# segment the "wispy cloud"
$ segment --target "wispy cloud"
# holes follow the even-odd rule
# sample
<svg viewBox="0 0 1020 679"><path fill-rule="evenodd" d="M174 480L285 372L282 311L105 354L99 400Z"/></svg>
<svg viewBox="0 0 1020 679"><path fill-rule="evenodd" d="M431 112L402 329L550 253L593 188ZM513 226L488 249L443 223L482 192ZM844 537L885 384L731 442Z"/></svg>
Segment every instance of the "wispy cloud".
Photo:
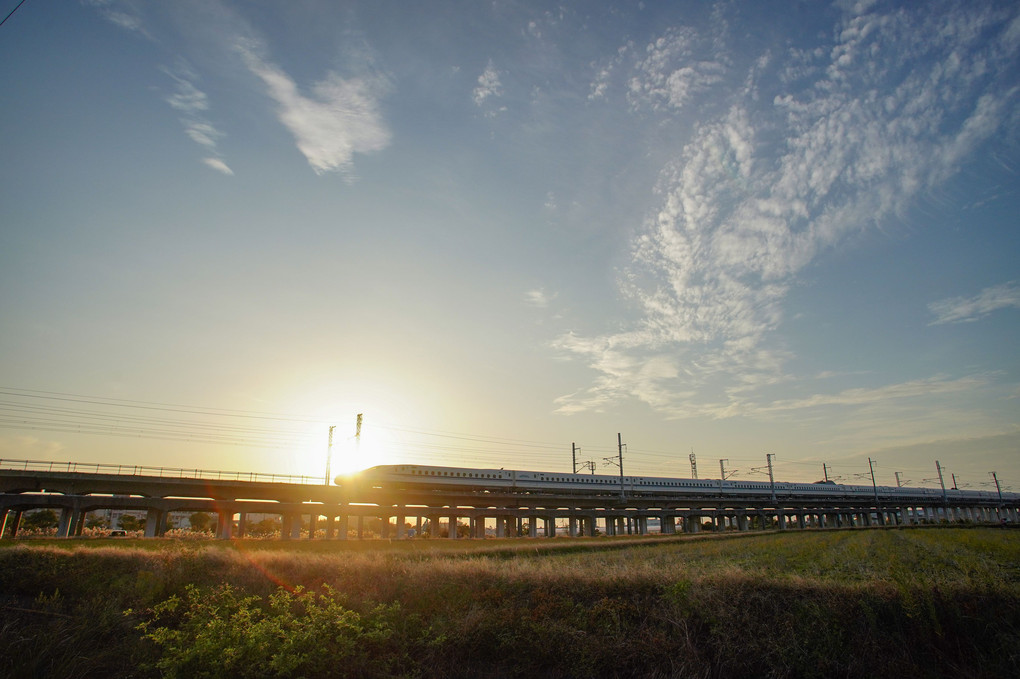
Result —
<svg viewBox="0 0 1020 679"><path fill-rule="evenodd" d="M693 29L682 27L667 30L664 35L647 46L644 57L636 63L634 76L629 80L627 94L634 106L649 105L655 108L666 107L680 109L696 95L714 85L722 82L726 70L724 53L718 53L708 58L701 58L697 53L703 38ZM597 86L591 94L600 93ZM604 79L608 73L604 72L599 75Z"/></svg>
<svg viewBox="0 0 1020 679"><path fill-rule="evenodd" d="M368 74L358 77L344 78L332 72L312 86L308 95L302 94L294 80L284 71L261 55L262 47L249 40L239 44L238 50L247 66L265 85L268 95L277 103L279 120L294 135L298 148L317 174L333 171L349 172L352 168L354 153L368 153L385 149L389 144L392 136L380 112L380 100L388 88L388 80L380 74Z"/></svg>
<svg viewBox="0 0 1020 679"><path fill-rule="evenodd" d="M934 325L972 322L980 319L1000 309L1015 308L1020 308L1020 285L1014 281L995 286L986 288L973 297L954 297L930 303L927 307L937 318L929 324Z"/></svg>
<svg viewBox="0 0 1020 679"><path fill-rule="evenodd" d="M490 108L485 115L494 116L499 112L505 110L505 107L493 108L490 100L494 100L503 96L503 88L500 78L500 73L496 68L492 60L490 59L485 69L477 80L477 85L472 92L472 98L477 107L485 107L488 101Z"/></svg>
<svg viewBox="0 0 1020 679"><path fill-rule="evenodd" d="M221 159L217 157L206 157L201 161L206 165L215 170L224 174L232 176L234 174L231 168Z"/></svg>
<svg viewBox="0 0 1020 679"><path fill-rule="evenodd" d="M147 35L147 34L139 7L133 3L122 0L84 0L85 4L93 7L109 21L125 29Z"/></svg>
<svg viewBox="0 0 1020 679"><path fill-rule="evenodd" d="M951 379L937 377L872 388L853 388L844 390L834 394L816 394L807 398L776 401L756 409L757 413L798 410L828 406L853 406L874 405L898 399L905 399L971 390L988 384L987 378L980 376L970 376L965 378Z"/></svg>
<svg viewBox="0 0 1020 679"><path fill-rule="evenodd" d="M175 88L172 94L166 97L167 103L179 113L181 122L188 137L201 146L208 155L201 160L207 166L226 175L234 175L233 171L222 158L217 145L217 140L224 135L205 117L209 107L208 96L193 83L198 77L187 65L182 62L174 69L164 68L163 72L175 82Z"/></svg>
<svg viewBox="0 0 1020 679"><path fill-rule="evenodd" d="M854 5L836 27L831 41L780 56L765 54L741 61L723 27L713 36L673 29L629 57L601 70L591 93L608 97L610 76L623 80L629 104L639 112L663 115L663 123L679 124L687 108L695 106L702 118L682 152L661 171L658 190L662 200L633 244L632 260L621 278L621 287L642 314L639 320L621 332L592 337L564 334L554 346L585 361L599 375L591 386L559 400L563 412L597 408L611 401L635 397L670 415L711 414L722 417L746 411L756 390L788 379L783 368L787 356L775 340L788 290L806 265L853 236L903 212L920 193L934 189L956 173L962 162L1000 129L1018 100L1017 88L1003 86L994 74L1008 72L1020 52L1016 14L950 4L950 11L930 12L920 8L885 12L880 6ZM983 306L1013 304L1015 287L991 293ZM720 107L719 97L698 97L707 88L731 93Z"/></svg>
<svg viewBox="0 0 1020 679"><path fill-rule="evenodd" d="M556 295L550 295L543 289L534 289L526 292L525 295L525 301L528 305L539 308L548 308L552 299L554 299Z"/></svg>
<svg viewBox="0 0 1020 679"><path fill-rule="evenodd" d="M314 171L319 174L337 171L349 176L353 168L353 155L380 151L390 145L391 133L382 116L379 103L390 87L388 77L364 67L357 74L345 77L331 71L307 88L303 88L282 68L269 57L269 49L257 31L226 3L209 0L187 8L189 21L202 21L201 30L196 30L192 40L204 40L203 50L239 56L246 67L257 77L276 106L278 119L294 137L298 148ZM216 149L217 140L224 135L204 116L210 105L208 95L196 86L197 76L182 60L174 69L163 69L176 82L175 92L166 99L181 114L187 135L210 153L202 162L209 167L226 174L234 174ZM142 11L174 13L178 8L175 4L147 6L128 0L85 0L110 21L124 28L150 37ZM152 25L177 25L173 20Z"/></svg>

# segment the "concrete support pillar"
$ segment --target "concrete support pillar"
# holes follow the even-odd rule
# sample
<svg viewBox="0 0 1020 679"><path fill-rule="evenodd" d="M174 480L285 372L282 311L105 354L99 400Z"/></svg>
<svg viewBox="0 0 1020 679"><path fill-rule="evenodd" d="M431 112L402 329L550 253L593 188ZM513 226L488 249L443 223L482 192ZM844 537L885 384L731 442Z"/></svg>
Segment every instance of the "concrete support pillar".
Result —
<svg viewBox="0 0 1020 679"><path fill-rule="evenodd" d="M70 508L61 508L56 536L60 538L64 538L71 537L72 533L72 525L76 517L76 511Z"/></svg>
<svg viewBox="0 0 1020 679"><path fill-rule="evenodd" d="M308 539L310 540L314 539L317 530L318 518L319 516L317 512L310 514L309 521L309 530Z"/></svg>
<svg viewBox="0 0 1020 679"><path fill-rule="evenodd" d="M786 519L785 514L781 511L777 511L776 515L777 517L777 521L779 530L785 530L787 526L786 525Z"/></svg>
<svg viewBox="0 0 1020 679"><path fill-rule="evenodd" d="M165 513L161 510L150 507L147 511L145 531L144 535L148 538L159 537L164 534L165 526Z"/></svg>
<svg viewBox="0 0 1020 679"><path fill-rule="evenodd" d="M233 525L233 512L229 510L219 510L217 513L217 518L216 539L231 540Z"/></svg>
<svg viewBox="0 0 1020 679"><path fill-rule="evenodd" d="M12 510L8 512L8 518L6 519L8 536L11 538L16 538L23 518L23 510Z"/></svg>
<svg viewBox="0 0 1020 679"><path fill-rule="evenodd" d="M293 515L288 513L281 514L281 540L287 540L291 539L292 533L292 526L294 519Z"/></svg>
<svg viewBox="0 0 1020 679"><path fill-rule="evenodd" d="M247 512L238 512L238 521L235 536L238 538L243 538L246 536ZM161 525L162 531L165 531L167 526L166 519L164 519Z"/></svg>
<svg viewBox="0 0 1020 679"><path fill-rule="evenodd" d="M451 539L458 539L457 530L457 519L456 515L450 515L448 519L448 537Z"/></svg>
<svg viewBox="0 0 1020 679"><path fill-rule="evenodd" d="M330 540L335 539L336 535L336 517L332 510L326 514L325 519L324 535L325 539Z"/></svg>
<svg viewBox="0 0 1020 679"><path fill-rule="evenodd" d="M495 523L495 533L497 538L504 538L506 535L506 517L497 515Z"/></svg>
<svg viewBox="0 0 1020 679"><path fill-rule="evenodd" d="M535 516L528 517L528 537L533 538L537 538L537 520Z"/></svg>
<svg viewBox="0 0 1020 679"><path fill-rule="evenodd" d="M420 515L416 517L416 535L421 538L422 532L422 528L423 520Z"/></svg>
<svg viewBox="0 0 1020 679"><path fill-rule="evenodd" d="M577 537L578 534L577 529L577 518L571 515L568 519L568 532L570 537Z"/></svg>
<svg viewBox="0 0 1020 679"><path fill-rule="evenodd" d="M337 537L341 540L348 540L349 522L349 516L345 514L342 514L337 516Z"/></svg>
<svg viewBox="0 0 1020 679"><path fill-rule="evenodd" d="M72 519L72 523L70 529L70 536L79 537L77 536L82 536L86 518L86 512L82 511L76 511L74 516ZM158 535L162 535L161 531Z"/></svg>
<svg viewBox="0 0 1020 679"><path fill-rule="evenodd" d="M700 516L689 516L688 523L688 533L700 533L701 529Z"/></svg>
<svg viewBox="0 0 1020 679"><path fill-rule="evenodd" d="M395 539L405 539L406 535L405 516L402 514L398 514L396 517L396 524Z"/></svg>

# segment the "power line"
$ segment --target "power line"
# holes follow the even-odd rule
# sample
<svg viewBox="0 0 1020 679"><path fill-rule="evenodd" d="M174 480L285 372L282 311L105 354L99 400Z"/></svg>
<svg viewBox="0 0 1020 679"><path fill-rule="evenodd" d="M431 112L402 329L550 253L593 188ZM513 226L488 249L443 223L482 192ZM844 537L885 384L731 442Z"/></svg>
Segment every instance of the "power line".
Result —
<svg viewBox="0 0 1020 679"><path fill-rule="evenodd" d="M21 0L1 22L0 20L0 27L24 4L26 0Z"/></svg>
<svg viewBox="0 0 1020 679"><path fill-rule="evenodd" d="M86 403L90 404L194 414L214 415L253 419L262 419L309 423L321 423L320 419L252 411L212 408L185 405L91 396L56 392L0 387L0 394L19 397Z"/></svg>

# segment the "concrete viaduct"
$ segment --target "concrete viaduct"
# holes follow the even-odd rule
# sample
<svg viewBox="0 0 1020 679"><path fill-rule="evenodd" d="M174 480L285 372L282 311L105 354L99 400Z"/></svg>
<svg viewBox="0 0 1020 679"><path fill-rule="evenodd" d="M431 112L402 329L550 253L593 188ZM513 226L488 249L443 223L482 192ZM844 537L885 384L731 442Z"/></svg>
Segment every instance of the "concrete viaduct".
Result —
<svg viewBox="0 0 1020 679"><path fill-rule="evenodd" d="M725 497L707 493L697 497L630 498L476 493L444 490L396 491L364 490L354 497L349 490L306 477L108 465L0 460L0 538L17 537L24 512L48 507L59 512L58 537L80 536L88 513L108 509L146 512L145 537L164 536L171 512L207 512L216 516L216 538L244 537L249 514L279 515L283 540L322 537L329 539L365 538L371 535L399 539L410 536L408 525L419 535L446 533L449 538L578 536L692 532L704 530L803 529L947 522L995 523L1020 519L1020 503L979 500L965 505L934 501L929 504L892 505L860 500L805 498L785 498L779 503L756 497Z"/></svg>

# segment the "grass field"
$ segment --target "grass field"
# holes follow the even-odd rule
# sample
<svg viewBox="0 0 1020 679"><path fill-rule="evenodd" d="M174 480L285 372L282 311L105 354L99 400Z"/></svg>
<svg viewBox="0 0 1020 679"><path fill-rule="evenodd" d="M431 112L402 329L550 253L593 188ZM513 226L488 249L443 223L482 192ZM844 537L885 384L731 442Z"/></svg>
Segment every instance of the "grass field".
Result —
<svg viewBox="0 0 1020 679"><path fill-rule="evenodd" d="M997 677L1020 676L1020 531L991 528L927 528L795 532L697 537L526 540L362 542L42 541L5 542L0 549L0 676L339 677Z"/></svg>

